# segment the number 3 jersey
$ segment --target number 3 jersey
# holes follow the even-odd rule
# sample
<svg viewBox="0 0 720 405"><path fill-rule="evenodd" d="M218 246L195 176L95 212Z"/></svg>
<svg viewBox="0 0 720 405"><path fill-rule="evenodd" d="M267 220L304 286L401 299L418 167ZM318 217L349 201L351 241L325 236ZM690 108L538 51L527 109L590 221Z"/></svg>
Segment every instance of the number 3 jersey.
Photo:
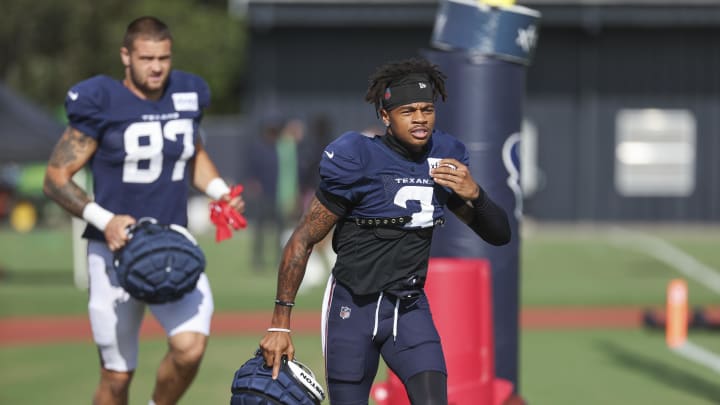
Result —
<svg viewBox="0 0 720 405"><path fill-rule="evenodd" d="M449 189L435 184L429 170L436 167L442 158L453 158L467 165L469 158L465 145L450 135L435 129L423 153L412 156L386 135L371 138L355 132L346 133L325 148L320 164L321 183L316 195L325 206L341 218L336 227L333 239L333 246L338 255L333 274L337 280L359 295L384 291L400 296L416 293L423 286L426 275L433 227L443 222L445 205L453 192Z"/></svg>
<svg viewBox="0 0 720 405"><path fill-rule="evenodd" d="M207 84L200 77L180 71L171 71L163 97L156 101L140 99L118 80L105 76L96 76L73 86L68 92L65 104L70 126L95 139L99 147L88 164L93 175L93 189L96 202L116 214L126 214L137 218L152 217L164 224L172 223L187 226L187 201L189 190L189 161L195 154L195 145L198 141L198 130L203 110L209 103L210 96ZM104 240L102 232L89 224L83 236L93 239Z"/></svg>

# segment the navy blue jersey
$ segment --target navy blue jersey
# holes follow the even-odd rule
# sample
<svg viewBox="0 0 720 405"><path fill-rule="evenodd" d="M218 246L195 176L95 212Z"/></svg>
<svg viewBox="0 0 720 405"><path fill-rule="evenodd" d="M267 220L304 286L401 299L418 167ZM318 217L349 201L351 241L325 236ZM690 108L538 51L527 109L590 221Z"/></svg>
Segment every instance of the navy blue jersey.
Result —
<svg viewBox="0 0 720 405"><path fill-rule="evenodd" d="M99 147L89 163L92 172L95 200L100 205L116 214L127 214L136 218L153 217L163 224L187 225L187 201L189 189L189 160L195 156L195 145L199 140L199 126L203 110L209 103L210 96L207 84L199 76L172 70L163 97L157 101L140 99L118 80L105 76L96 76L75 85L69 90L65 103L70 126L95 139ZM93 239L104 239L102 232L88 224L84 236Z"/></svg>
<svg viewBox="0 0 720 405"><path fill-rule="evenodd" d="M333 244L338 256L333 272L336 278L356 294L366 294L384 291L401 293L421 287L426 273L433 226L444 216L445 206L452 193L450 189L435 184L430 174L430 169L436 167L441 159L454 158L468 166L469 158L465 145L449 134L435 130L430 138L426 153L419 159L410 159L393 149L380 137L371 138L355 132L346 133L326 147L320 165L321 182L318 194L325 205L335 213L344 217L336 228ZM376 220L396 220L397 225L389 227L371 227L357 226L357 220ZM344 211L339 213L322 195L330 195L343 201Z"/></svg>
<svg viewBox="0 0 720 405"><path fill-rule="evenodd" d="M449 189L435 185L430 175L430 169L436 167L440 159L455 158L467 166L469 159L465 146L455 138L435 129L430 140L426 158L422 160L412 161L402 156L388 147L379 136L371 138L356 132L346 133L327 146L320 164L321 189L350 202L350 211L345 214L350 218L392 218L410 216L412 221L403 224L403 228L407 229L432 227L435 221L444 215L444 207L451 192Z"/></svg>

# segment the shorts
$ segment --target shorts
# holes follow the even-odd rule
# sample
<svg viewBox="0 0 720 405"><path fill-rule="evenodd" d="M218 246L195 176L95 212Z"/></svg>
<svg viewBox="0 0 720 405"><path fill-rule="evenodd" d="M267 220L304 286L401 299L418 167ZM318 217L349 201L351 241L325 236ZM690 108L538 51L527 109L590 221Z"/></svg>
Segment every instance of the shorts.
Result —
<svg viewBox="0 0 720 405"><path fill-rule="evenodd" d="M380 355L394 373L405 383L410 377L425 371L437 371L447 375L446 367L439 335L433 322L427 298L424 293L415 298L403 300L386 294L355 295L331 276L327 287L323 309L323 351L325 359L328 393L333 405L367 404L370 390L378 369Z"/></svg>
<svg viewBox="0 0 720 405"><path fill-rule="evenodd" d="M212 293L206 274L202 274L195 289L176 301L162 304L147 304L132 297L118 284L112 263L113 254L104 242L89 240L88 246L89 297L88 310L94 340L98 347L104 369L122 372L134 370L137 366L140 327L147 307L164 329L168 337L184 332L196 332L209 336L211 319L214 308Z"/></svg>

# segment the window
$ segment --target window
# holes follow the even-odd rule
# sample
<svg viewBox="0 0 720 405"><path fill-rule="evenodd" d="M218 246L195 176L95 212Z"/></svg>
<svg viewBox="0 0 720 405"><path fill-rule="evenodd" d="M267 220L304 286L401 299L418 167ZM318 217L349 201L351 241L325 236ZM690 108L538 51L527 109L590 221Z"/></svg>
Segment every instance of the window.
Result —
<svg viewBox="0 0 720 405"><path fill-rule="evenodd" d="M688 110L660 109L626 109L619 111L616 117L615 180L616 189L620 195L628 197L685 197L691 195L695 187L696 123L694 116Z"/></svg>

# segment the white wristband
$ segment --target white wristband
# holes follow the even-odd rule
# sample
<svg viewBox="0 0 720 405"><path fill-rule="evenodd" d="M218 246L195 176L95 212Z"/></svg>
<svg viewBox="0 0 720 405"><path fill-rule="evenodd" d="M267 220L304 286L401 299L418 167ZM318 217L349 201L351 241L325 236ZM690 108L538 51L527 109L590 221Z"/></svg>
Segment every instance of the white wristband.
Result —
<svg viewBox="0 0 720 405"><path fill-rule="evenodd" d="M94 202L89 202L84 208L82 214L82 218L103 232L112 218L113 218L114 214Z"/></svg>
<svg viewBox="0 0 720 405"><path fill-rule="evenodd" d="M281 332L290 333L291 331L290 329L282 328L276 328L272 327L267 329L268 332Z"/></svg>
<svg viewBox="0 0 720 405"><path fill-rule="evenodd" d="M205 192L211 199L215 200L219 200L223 195L227 194L231 191L229 187L223 179L219 177L217 177L210 181L206 188Z"/></svg>

